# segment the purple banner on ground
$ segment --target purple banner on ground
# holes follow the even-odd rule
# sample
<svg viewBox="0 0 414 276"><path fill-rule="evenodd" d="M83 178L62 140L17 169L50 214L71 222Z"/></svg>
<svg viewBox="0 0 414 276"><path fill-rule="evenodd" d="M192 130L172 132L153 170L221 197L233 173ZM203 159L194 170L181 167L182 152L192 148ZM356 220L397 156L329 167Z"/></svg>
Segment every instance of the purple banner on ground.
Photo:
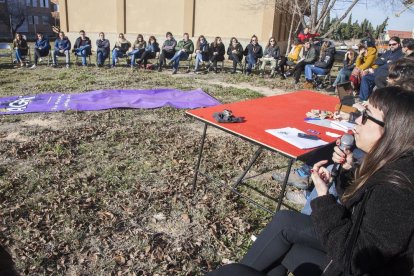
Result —
<svg viewBox="0 0 414 276"><path fill-rule="evenodd" d="M81 111L102 110L116 108L157 108L165 106L169 106L177 108L196 108L212 106L220 104L219 101L199 89L191 91L184 91L172 89L157 89L153 90L99 90L76 94L49 93L30 96L19 96L0 98L0 115L40 112L52 112L72 110Z"/></svg>

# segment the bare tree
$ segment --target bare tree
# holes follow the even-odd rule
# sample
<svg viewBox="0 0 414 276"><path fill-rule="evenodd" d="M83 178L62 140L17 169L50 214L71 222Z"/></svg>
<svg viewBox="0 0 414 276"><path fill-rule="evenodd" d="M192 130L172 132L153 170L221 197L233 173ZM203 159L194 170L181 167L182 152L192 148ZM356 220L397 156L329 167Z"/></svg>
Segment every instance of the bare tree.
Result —
<svg viewBox="0 0 414 276"><path fill-rule="evenodd" d="M0 13L0 20L9 28L12 35L14 38L14 35L17 31L23 24L27 17L27 13L26 4L24 0L6 0L5 2L5 6L6 8L1 10Z"/></svg>

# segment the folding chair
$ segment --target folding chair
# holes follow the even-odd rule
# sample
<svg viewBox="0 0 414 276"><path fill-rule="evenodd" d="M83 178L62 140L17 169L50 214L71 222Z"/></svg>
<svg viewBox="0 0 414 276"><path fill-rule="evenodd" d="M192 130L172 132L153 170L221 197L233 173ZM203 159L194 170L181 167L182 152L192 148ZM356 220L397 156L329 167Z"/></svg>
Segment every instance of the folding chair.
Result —
<svg viewBox="0 0 414 276"><path fill-rule="evenodd" d="M0 43L0 57L6 57L10 56L11 60L11 63L13 63L13 53L11 45L8 43Z"/></svg>
<svg viewBox="0 0 414 276"><path fill-rule="evenodd" d="M80 57L81 60L82 57L78 55L75 53L74 52L75 56L75 64L78 65L79 65L78 61ZM92 53L93 52L89 53L87 57L88 59L88 65L91 64L91 57Z"/></svg>
<svg viewBox="0 0 414 276"><path fill-rule="evenodd" d="M332 70L329 70L326 74L316 75L315 73L314 81L315 87L317 87L319 89L323 89L328 86L331 85L331 75L330 71Z"/></svg>

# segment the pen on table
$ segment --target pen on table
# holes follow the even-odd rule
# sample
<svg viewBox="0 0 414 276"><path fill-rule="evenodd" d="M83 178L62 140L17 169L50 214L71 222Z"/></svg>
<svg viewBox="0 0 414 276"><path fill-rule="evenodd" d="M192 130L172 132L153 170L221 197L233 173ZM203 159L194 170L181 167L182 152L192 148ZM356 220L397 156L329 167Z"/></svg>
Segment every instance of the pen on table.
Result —
<svg viewBox="0 0 414 276"><path fill-rule="evenodd" d="M319 118L312 118L308 117L303 119L306 121L315 120L322 120Z"/></svg>
<svg viewBox="0 0 414 276"><path fill-rule="evenodd" d="M320 134L320 132L310 129L308 129L307 132L315 134Z"/></svg>

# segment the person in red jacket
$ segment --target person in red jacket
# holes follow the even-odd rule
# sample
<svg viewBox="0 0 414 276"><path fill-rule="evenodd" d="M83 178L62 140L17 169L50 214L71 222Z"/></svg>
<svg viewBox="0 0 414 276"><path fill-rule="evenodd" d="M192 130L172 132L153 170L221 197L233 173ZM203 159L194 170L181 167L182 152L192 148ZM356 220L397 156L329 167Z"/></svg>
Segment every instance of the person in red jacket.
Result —
<svg viewBox="0 0 414 276"><path fill-rule="evenodd" d="M305 40L319 36L321 35L319 33L315 33L313 34L309 32L309 27L305 27L302 32L301 31L298 35L298 38L301 43L304 43Z"/></svg>

